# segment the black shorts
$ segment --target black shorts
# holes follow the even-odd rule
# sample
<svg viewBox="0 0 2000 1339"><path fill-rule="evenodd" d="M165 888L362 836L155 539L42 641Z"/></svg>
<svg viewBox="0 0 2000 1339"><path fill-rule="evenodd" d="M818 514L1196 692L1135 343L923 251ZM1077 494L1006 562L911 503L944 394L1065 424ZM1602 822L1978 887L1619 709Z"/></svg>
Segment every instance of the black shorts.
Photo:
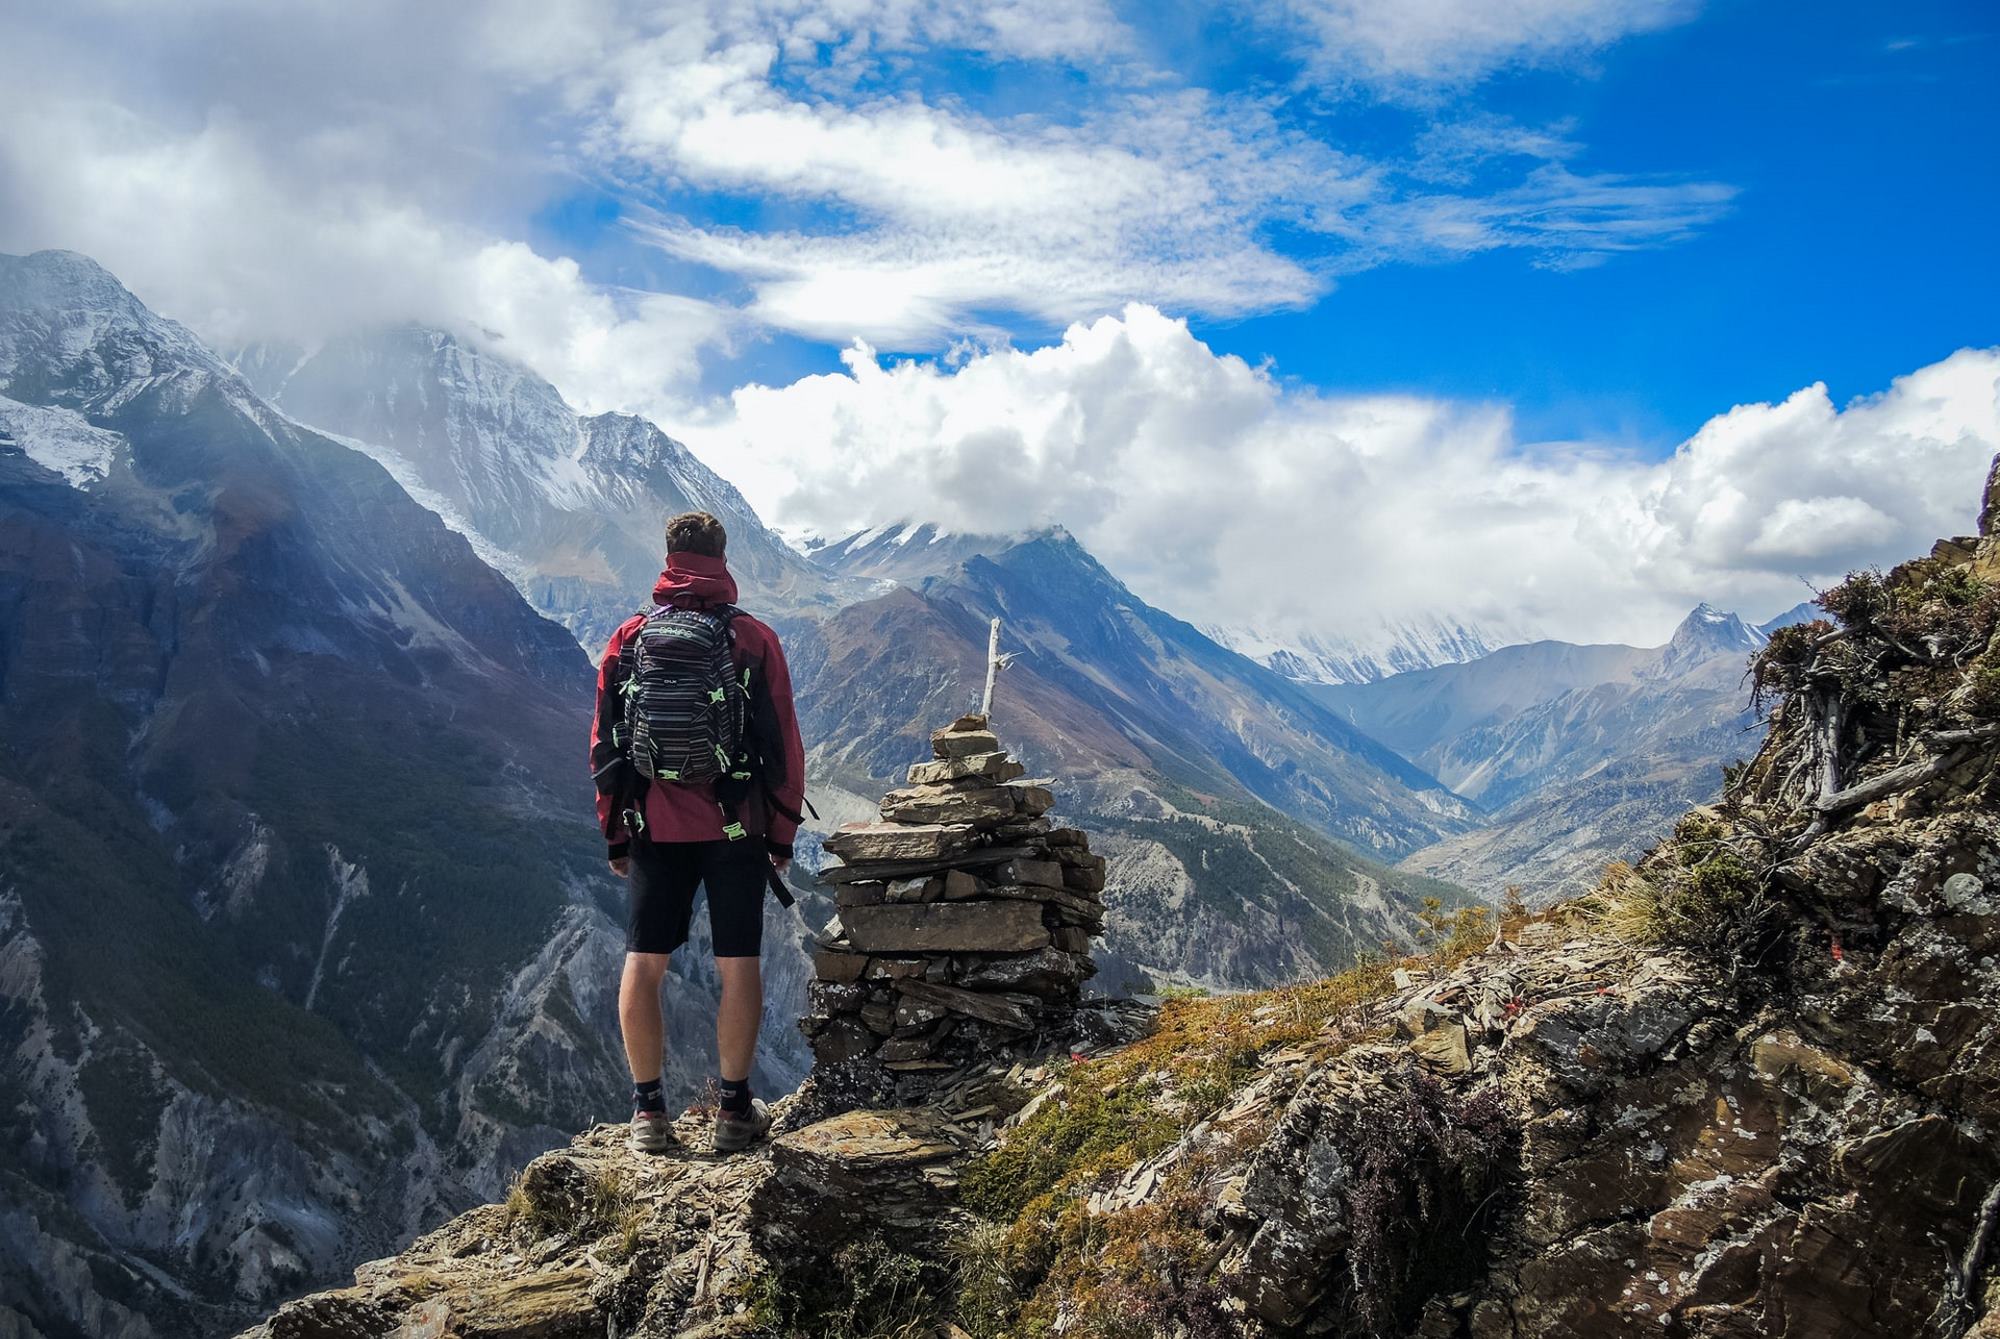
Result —
<svg viewBox="0 0 2000 1339"><path fill-rule="evenodd" d="M697 885L706 888L715 956L720 957L754 957L760 954L764 896L770 859L761 838L682 842L654 842L642 839L631 842L627 948L629 952L667 954L687 943Z"/></svg>

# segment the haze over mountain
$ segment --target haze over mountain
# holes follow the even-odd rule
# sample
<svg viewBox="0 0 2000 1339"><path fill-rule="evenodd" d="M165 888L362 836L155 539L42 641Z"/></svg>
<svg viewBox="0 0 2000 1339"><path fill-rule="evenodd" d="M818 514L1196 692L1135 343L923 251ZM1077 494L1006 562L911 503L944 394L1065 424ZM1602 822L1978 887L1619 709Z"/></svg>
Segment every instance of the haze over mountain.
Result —
<svg viewBox="0 0 2000 1339"><path fill-rule="evenodd" d="M1033 721L1023 739L1037 768L1117 770L1144 788L1171 781L1243 809L1241 821L1210 834L1247 860L1257 827L1285 828L1287 847L1311 842L1330 872L1278 885L1268 899L1293 904L1271 924L1330 918L1340 928L1300 939L1218 923L1199 935L1173 915L1191 886L1216 883L1154 843L1133 848L1160 914L1113 911L1130 935L1113 943L1148 972L1236 987L1289 979L1405 933L1414 901L1392 876L1314 835L1318 828L1387 859L1465 827L1472 812L1428 778L1323 710L1285 679L1231 653L1191 627L1144 605L1061 530L1005 535L955 534L915 521L810 547L806 558L781 544L732 489L651 426L615 415L583 420L582 463L593 463L592 427L613 420L673 453L676 480L636 493L614 458L581 494L564 492L573 418L548 386L498 357L437 333L408 328L324 348L304 360L257 349L243 355L287 408L348 433L354 442L404 471L425 469L415 485L502 553L531 602L564 621L622 618L657 564L659 516L715 498L750 607L792 615L823 613L830 602L858 600L821 621L784 620L820 798L832 814L849 809L833 785L866 795L922 754L940 712L955 714L983 680L987 617L1006 619L1006 645L1023 656L1003 684ZM612 499L631 499L624 530L588 534L596 553L624 555L627 577L587 587L550 577L576 557L546 546ZM1115 788L1078 788L1098 810L1130 804ZM1365 868L1366 907L1346 905ZM1171 802L1152 798L1154 819L1176 811ZM1291 829L1260 800L1305 824Z"/></svg>
<svg viewBox="0 0 2000 1339"><path fill-rule="evenodd" d="M1675 816L1720 790L1722 765L1746 755L1756 738L1746 675L1748 658L1777 628L1818 614L1803 604L1758 628L1704 604L1691 612L1666 645L1649 649L1542 642L1510 647L1465 664L1413 672L1376 683L1321 689L1321 699L1491 813L1479 830L1451 837L1406 858L1405 868L1457 881L1489 897L1515 882L1539 902L1591 885L1607 860L1633 858L1659 838Z"/></svg>
<svg viewBox="0 0 2000 1339"><path fill-rule="evenodd" d="M1404 672L1477 659L1501 647L1529 640L1498 628L1461 622L1440 613L1419 613L1400 621L1380 617L1364 625L1345 624L1337 631L1285 635L1264 633L1248 628L1211 625L1203 628L1212 638L1298 682L1330 684L1370 682Z"/></svg>
<svg viewBox="0 0 2000 1339"><path fill-rule="evenodd" d="M547 384L499 356L435 331L406 327L328 344L308 354L254 347L237 359L291 413L342 432L479 541L543 612L597 638L643 597L658 566L660 517L691 506L712 507L726 523L747 606L778 614L788 639L820 800L843 816L849 806L829 785L869 794L922 754L940 712L953 715L983 679L987 617L1004 616L1008 646L1023 656L1004 684L1036 722L1023 736L1036 767L1119 771L1144 788L1170 781L1244 810L1242 820L1208 839L1247 849L1257 827L1285 828L1287 846L1311 842L1330 873L1293 880L1268 896L1292 905L1271 924L1328 918L1340 928L1301 938L1218 923L1200 935L1175 920L1189 887L1214 884L1154 843L1135 848L1160 914L1118 911L1132 942L1114 941L1148 972L1236 987L1289 979L1406 933L1414 901L1387 872L1313 835L1329 832L1387 859L1466 827L1471 811L1422 773L1314 704L1298 687L1138 600L1060 529L1009 536L950 534L914 521L798 552L782 544L732 488L650 424L618 414L578 419ZM1094 807L1129 806L1115 789L1081 788ZM1364 868L1366 907L1346 905ZM643 451L605 451L611 440L646 443ZM1294 832L1264 802L1302 821ZM1174 806L1153 798L1156 819Z"/></svg>
<svg viewBox="0 0 2000 1339"><path fill-rule="evenodd" d="M710 510L731 532L731 563L762 609L776 616L831 611L842 592L763 524L737 490L651 422L628 414L578 415L546 381L514 362L439 330L402 326L333 339L306 351L271 344L246 347L235 361L259 393L296 420L341 436L385 465L421 501L481 544L484 556L512 575L536 607L567 625L594 655L615 626L643 602L660 567L663 517L685 510Z"/></svg>

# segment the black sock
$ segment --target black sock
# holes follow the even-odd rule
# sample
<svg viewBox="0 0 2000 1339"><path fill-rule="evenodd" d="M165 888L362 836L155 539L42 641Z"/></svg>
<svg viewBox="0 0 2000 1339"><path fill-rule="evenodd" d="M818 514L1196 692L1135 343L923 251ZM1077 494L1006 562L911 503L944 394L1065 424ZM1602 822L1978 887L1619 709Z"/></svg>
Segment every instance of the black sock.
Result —
<svg viewBox="0 0 2000 1339"><path fill-rule="evenodd" d="M734 1081L718 1077L719 1103L722 1110L734 1116L745 1116L751 1111L752 1098L748 1080Z"/></svg>
<svg viewBox="0 0 2000 1339"><path fill-rule="evenodd" d="M635 1111L659 1114L663 1114L665 1110L661 1079L656 1079L642 1083L635 1082L633 1089L633 1099Z"/></svg>

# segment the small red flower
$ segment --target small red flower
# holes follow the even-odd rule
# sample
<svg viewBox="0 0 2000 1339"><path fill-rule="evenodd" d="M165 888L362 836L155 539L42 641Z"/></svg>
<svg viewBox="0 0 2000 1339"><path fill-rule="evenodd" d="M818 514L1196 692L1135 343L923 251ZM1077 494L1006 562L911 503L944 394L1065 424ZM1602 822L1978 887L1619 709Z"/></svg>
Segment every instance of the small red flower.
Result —
<svg viewBox="0 0 2000 1339"><path fill-rule="evenodd" d="M1831 957L1837 963L1844 961L1844 950L1837 935L1832 938L1831 947Z"/></svg>

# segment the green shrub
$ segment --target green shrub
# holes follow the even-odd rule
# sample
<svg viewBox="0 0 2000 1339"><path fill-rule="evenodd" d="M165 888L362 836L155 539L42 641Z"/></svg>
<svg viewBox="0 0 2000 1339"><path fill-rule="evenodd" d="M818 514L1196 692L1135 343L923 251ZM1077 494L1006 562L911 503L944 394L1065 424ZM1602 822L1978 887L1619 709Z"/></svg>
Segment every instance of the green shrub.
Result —
<svg viewBox="0 0 2000 1339"><path fill-rule="evenodd" d="M1412 1067L1357 1112L1349 1155L1355 1178L1346 1193L1348 1295L1333 1302L1372 1333L1404 1333L1427 1297L1466 1286L1484 1273L1483 1236L1472 1231L1497 1215L1496 1199L1516 1158L1517 1132L1497 1092L1489 1087L1465 1099L1448 1092L1432 1077Z"/></svg>
<svg viewBox="0 0 2000 1339"><path fill-rule="evenodd" d="M942 1330L941 1319L949 1312L955 1277L952 1265L899 1250L879 1236L868 1236L838 1249L830 1261L782 1261L751 1284L748 1295L750 1320L765 1334L828 1339L926 1339Z"/></svg>

